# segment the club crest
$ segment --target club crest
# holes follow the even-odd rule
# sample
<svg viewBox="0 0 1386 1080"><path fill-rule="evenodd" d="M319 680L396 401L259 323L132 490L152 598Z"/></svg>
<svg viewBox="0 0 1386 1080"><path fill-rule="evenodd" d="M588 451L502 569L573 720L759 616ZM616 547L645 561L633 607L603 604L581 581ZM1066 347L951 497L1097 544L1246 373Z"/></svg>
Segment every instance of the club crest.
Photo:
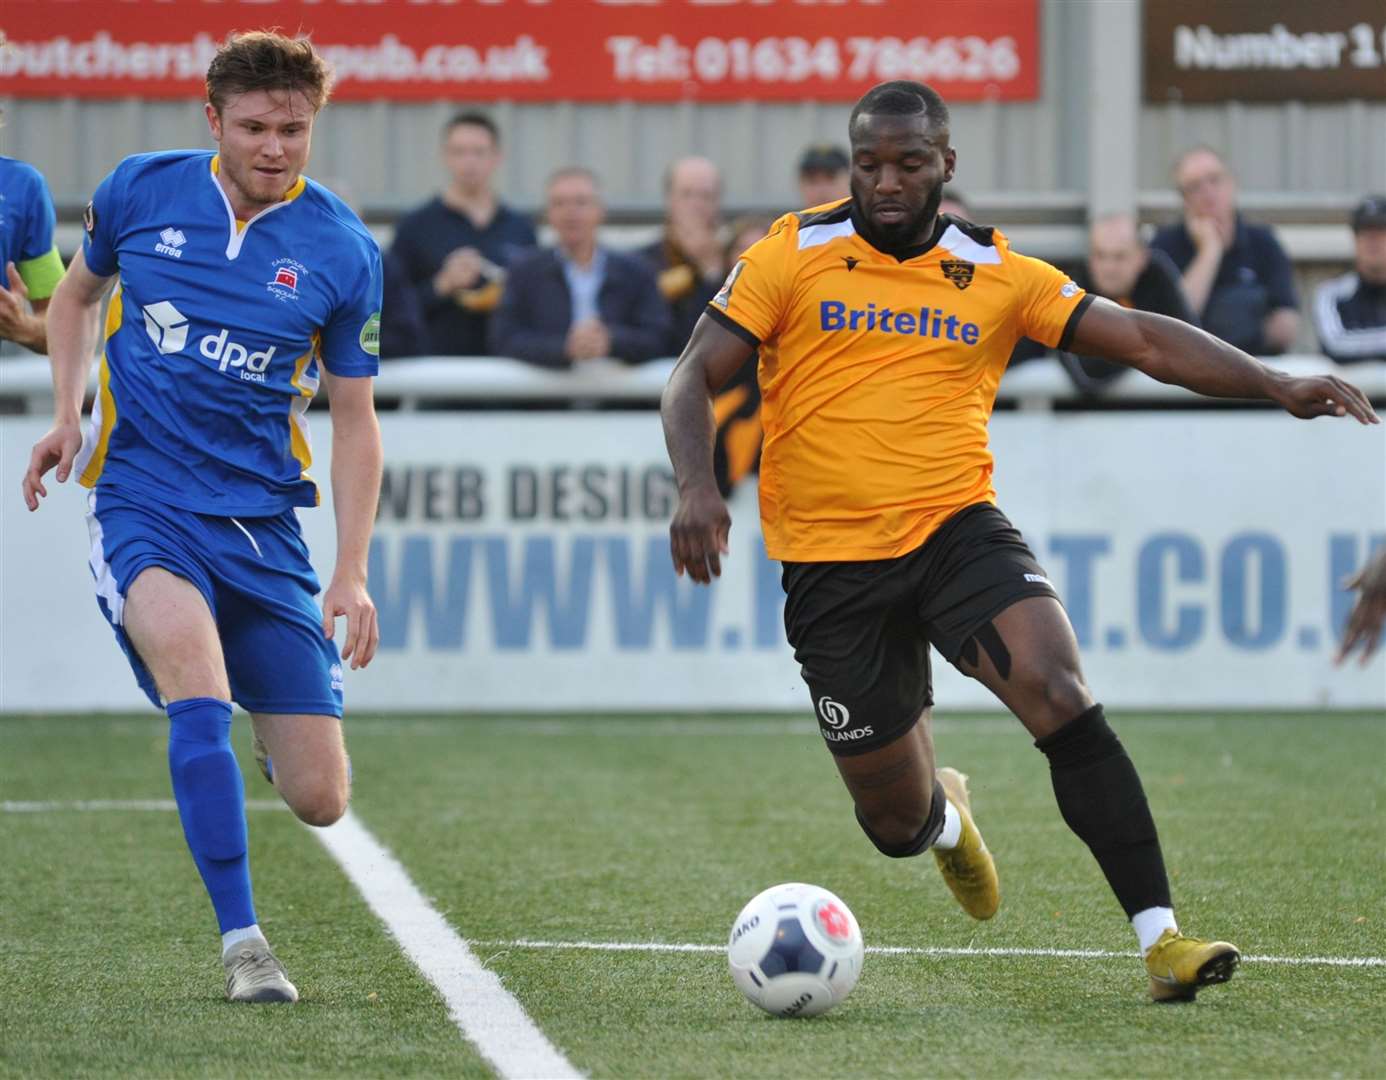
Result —
<svg viewBox="0 0 1386 1080"><path fill-rule="evenodd" d="M965 289L970 285L973 279L975 268L973 263L961 260L942 260L940 264L944 276L954 284L960 290Z"/></svg>

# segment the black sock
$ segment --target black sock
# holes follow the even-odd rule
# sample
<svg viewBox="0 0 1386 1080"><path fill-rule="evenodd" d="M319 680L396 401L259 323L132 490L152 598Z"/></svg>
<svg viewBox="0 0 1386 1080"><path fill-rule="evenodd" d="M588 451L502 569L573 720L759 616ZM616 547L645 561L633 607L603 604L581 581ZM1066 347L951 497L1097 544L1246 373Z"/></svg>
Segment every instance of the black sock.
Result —
<svg viewBox="0 0 1386 1080"><path fill-rule="evenodd" d="M1073 832L1089 846L1128 918L1150 907L1172 907L1169 887L1156 829L1138 774L1115 732L1107 725L1101 704L1096 704L1053 734L1037 739L1034 744L1049 758L1052 784L1061 814Z"/></svg>
<svg viewBox="0 0 1386 1080"><path fill-rule="evenodd" d="M918 855L933 845L943 829L946 810L946 796L942 787L936 779L928 817L916 836L903 844L890 844L878 837L863 818L859 809L855 810L859 825L878 850L891 858L905 858Z"/></svg>

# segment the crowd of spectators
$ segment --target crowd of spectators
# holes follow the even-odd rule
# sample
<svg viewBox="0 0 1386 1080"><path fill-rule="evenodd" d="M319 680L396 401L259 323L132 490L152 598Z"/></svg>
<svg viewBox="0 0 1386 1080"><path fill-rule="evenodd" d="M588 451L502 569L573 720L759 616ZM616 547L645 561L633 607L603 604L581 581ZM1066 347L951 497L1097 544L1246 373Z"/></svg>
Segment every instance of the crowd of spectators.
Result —
<svg viewBox="0 0 1386 1080"><path fill-rule="evenodd" d="M605 212L599 176L586 168L564 167L549 176L542 219L553 245L541 248L534 222L504 202L494 184L503 156L501 131L484 112L466 111L451 117L442 130L441 158L446 181L437 195L399 219L384 257L385 295L381 332L382 357L506 355L548 368L565 368L603 357L633 364L678 354L740 252L765 233L773 218L759 217L725 221L722 177L713 161L696 155L674 161L664 173L664 215L655 238L631 251L617 250L601 242ZM1172 177L1183 206L1178 220L1155 231L1147 244L1135 217L1111 214L1091 222L1085 260L1062 267L1086 290L1123 305L1185 320L1255 355L1269 356L1291 350L1300 336L1299 303L1291 261L1272 227L1249 220L1238 207L1237 181L1227 162L1212 147L1198 146L1179 156ZM1355 245L1352 270L1318 286L1309 311L1319 349L1338 363L1386 359L1386 195L1363 198L1349 216ZM18 344L42 352L43 311L53 275L43 270L51 243L53 210L45 189L16 162L0 158L0 189L6 216L4 264L0 266L0 351ZM849 195L850 158L840 145L806 146L797 163L798 209L825 205ZM1059 355L1058 359L1080 389L1096 393L1125 370L1100 359ZM975 222L980 220L957 191L946 191L939 212ZM1011 359L1015 365L1047 354L1041 346L1022 340Z"/></svg>
<svg viewBox="0 0 1386 1080"><path fill-rule="evenodd" d="M563 368L601 357L632 363L677 355L740 251L766 232L769 218L724 219L722 176L712 160L694 155L671 162L663 178L664 215L655 238L627 252L600 243L605 212L599 177L586 168L562 167L547 181L543 218L554 244L541 250L533 224L499 199L492 182L502 160L501 133L485 114L465 111L450 120L443 131L442 158L448 181L439 194L401 219L386 257L386 296L381 355L511 356L548 368ZM1301 327L1292 263L1271 227L1248 220L1238 208L1236 178L1217 150L1199 145L1177 158L1172 177L1183 206L1179 220L1156 230L1148 243L1133 215L1104 215L1090 225L1086 259L1063 267L1086 290L1123 305L1188 321L1255 355L1275 355L1293 348ZM1365 199L1352 214L1354 269L1318 288L1312 311L1314 329L1323 352L1341 362L1386 357L1386 196ZM849 194L850 158L840 145L812 144L797 160L798 209L829 204ZM1057 358L1080 390L1097 393L1126 370L1098 358L1061 355ZM961 193L946 191L939 212L978 221ZM1048 355L1040 345L1022 340L1012 358L1013 365Z"/></svg>

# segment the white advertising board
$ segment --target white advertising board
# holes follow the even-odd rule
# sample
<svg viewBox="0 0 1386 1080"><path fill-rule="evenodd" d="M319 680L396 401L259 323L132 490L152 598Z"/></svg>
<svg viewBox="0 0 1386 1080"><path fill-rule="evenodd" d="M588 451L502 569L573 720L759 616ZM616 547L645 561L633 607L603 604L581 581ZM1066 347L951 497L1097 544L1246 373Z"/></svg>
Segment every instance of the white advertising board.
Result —
<svg viewBox="0 0 1386 1080"><path fill-rule="evenodd" d="M732 545L722 579L708 590L674 577L668 558L667 522L676 498L657 418L651 413L544 413L390 414L382 418L388 467L371 559L371 588L381 614L382 650L368 670L346 673L348 709L371 711L808 709L808 698L783 637L778 566L764 557L751 487L734 499ZM1305 423L1268 411L997 415L991 424L1001 505L1024 532L1063 596L1083 648L1085 675L1098 698L1113 707L1386 707L1386 655L1366 666L1332 667L1333 644L1352 601L1337 585L1386 537L1386 431L1342 420ZM0 711L148 708L92 599L82 490L50 483L51 498L38 514L28 515L16 491L31 445L47 425L30 417L3 419L0 472L11 494L0 501ZM934 657L935 696L940 709L994 705L986 691ZM301 515L323 581L330 576L335 544L327 483L322 507ZM318 415L315 476L329 476L330 426Z"/></svg>

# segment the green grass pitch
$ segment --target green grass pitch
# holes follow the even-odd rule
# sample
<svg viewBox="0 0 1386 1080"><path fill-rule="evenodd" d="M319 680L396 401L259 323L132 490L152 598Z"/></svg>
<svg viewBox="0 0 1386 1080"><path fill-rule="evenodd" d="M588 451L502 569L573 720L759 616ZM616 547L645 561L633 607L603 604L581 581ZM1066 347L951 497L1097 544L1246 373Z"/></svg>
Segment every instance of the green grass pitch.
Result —
<svg viewBox="0 0 1386 1080"><path fill-rule="evenodd" d="M1194 1006L1151 1006L1137 959L870 954L851 999L821 1019L779 1022L748 1005L731 984L722 955L534 948L516 941L722 943L740 906L764 886L791 879L828 886L851 905L871 946L1134 950L1134 939L1086 850L1066 831L1054 807L1044 760L1013 720L945 713L936 720L938 759L971 774L976 817L998 859L1004 900L996 920L977 925L958 910L929 860L885 861L860 834L832 764L808 721L769 717L351 718L347 728L355 775L354 810L575 1066L593 1077L1176 1076L1373 1076L1386 1069L1386 966L1293 965L1249 958L1230 985L1208 989ZM0 1076L487 1076L489 1069L311 833L284 811L250 811L252 857L261 921L303 996L296 1007L234 1007L223 1000L214 921L172 812L130 810L17 812L20 801L169 799L162 719L153 717L0 719L0 980ZM1161 832L1183 928L1235 941L1249 957L1386 957L1386 719L1379 715L1116 714L1113 720L1141 771ZM250 764L244 718L235 727L251 800L275 797Z"/></svg>

